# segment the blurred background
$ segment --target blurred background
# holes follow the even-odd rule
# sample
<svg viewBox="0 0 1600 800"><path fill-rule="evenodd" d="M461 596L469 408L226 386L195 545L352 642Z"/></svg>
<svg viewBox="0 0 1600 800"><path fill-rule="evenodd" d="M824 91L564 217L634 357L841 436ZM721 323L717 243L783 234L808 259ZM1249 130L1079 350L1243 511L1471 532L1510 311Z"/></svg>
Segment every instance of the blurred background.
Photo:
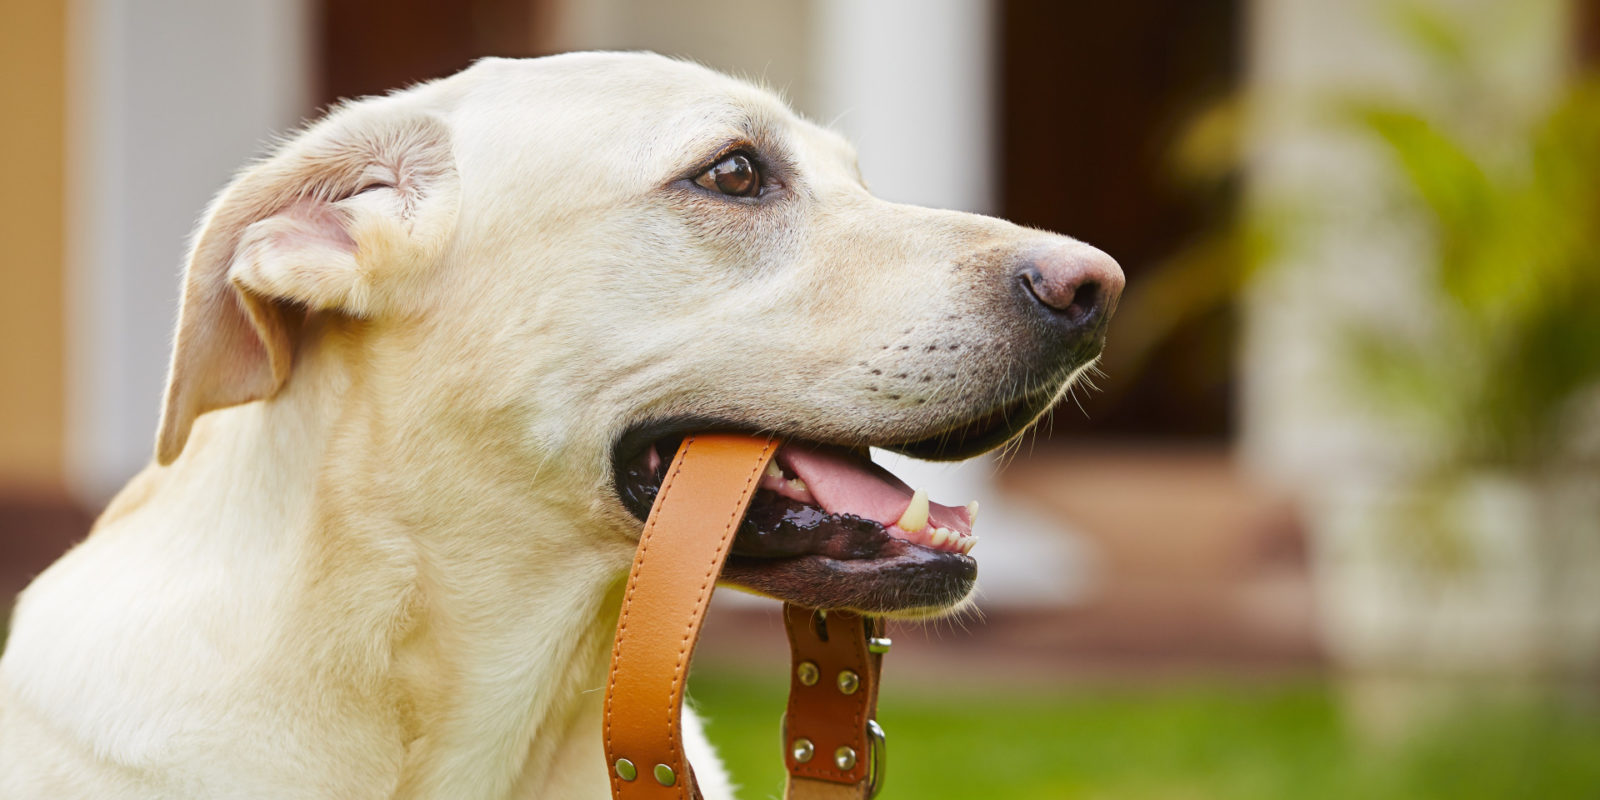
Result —
<svg viewBox="0 0 1600 800"><path fill-rule="evenodd" d="M887 199L989 213L1079 237L1115 255L1130 279L1094 391L1083 386L1013 455L956 468L904 465L943 502L985 499L980 604L958 620L895 627L880 720L890 735L887 797L1128 798L1600 798L1600 81L1600 9L1561 0L1144 0L1084 4L1021 0L286 0L0 0L0 242L0 607L78 538L113 492L150 457L186 239L204 204L238 166L331 101L452 73L481 55L532 56L589 48L660 50L761 81L858 143L865 177ZM782 629L770 604L722 597L704 638L691 691L747 798L781 794L776 722L787 683Z"/></svg>

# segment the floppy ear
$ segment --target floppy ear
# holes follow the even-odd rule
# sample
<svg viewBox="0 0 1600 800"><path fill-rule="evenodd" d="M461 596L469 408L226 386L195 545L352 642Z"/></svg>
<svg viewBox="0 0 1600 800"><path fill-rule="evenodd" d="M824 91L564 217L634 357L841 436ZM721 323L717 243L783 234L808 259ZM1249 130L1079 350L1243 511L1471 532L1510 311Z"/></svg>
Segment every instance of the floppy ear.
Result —
<svg viewBox="0 0 1600 800"><path fill-rule="evenodd" d="M405 301L407 285L439 257L454 227L458 191L447 131L440 120L421 115L397 115L382 99L345 106L242 174L216 198L194 241L186 271L176 337L155 452L159 464L168 465L181 453L195 419L208 411L273 397L289 378L300 325L308 311L329 311L364 317L379 315Z"/></svg>

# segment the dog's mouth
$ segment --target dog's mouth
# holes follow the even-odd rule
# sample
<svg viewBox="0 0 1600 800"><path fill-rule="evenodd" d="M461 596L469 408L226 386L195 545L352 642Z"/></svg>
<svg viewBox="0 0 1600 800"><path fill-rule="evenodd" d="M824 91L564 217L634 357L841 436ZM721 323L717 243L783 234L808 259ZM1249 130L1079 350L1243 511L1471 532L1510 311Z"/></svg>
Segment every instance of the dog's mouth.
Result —
<svg viewBox="0 0 1600 800"><path fill-rule="evenodd" d="M970 554L978 541L973 531L978 505L951 506L937 503L871 461L867 446L817 442L790 437L769 464L733 542L723 580L755 592L813 608L849 609L864 613L920 616L941 612L963 601L976 581L977 564ZM637 427L622 437L616 449L616 488L625 507L641 521L648 516L667 466L685 435L693 431L739 429L734 425L707 420L681 420ZM955 460L977 455L1009 440L1047 408L1053 396L1046 394L1020 399L937 435L910 442L871 443L918 457Z"/></svg>

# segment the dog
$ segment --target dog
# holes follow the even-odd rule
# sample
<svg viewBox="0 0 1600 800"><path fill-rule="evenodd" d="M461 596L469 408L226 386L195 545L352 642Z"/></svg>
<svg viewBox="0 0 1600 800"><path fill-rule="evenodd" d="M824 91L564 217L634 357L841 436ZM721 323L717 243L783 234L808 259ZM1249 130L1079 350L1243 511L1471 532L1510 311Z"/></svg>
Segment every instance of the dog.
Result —
<svg viewBox="0 0 1600 800"><path fill-rule="evenodd" d="M770 92L699 66L650 54L583 53L528 60L486 59L449 78L343 104L241 172L211 205L192 244L154 460L113 500L88 537L21 594L0 672L0 796L8 798L607 798L600 704L624 578L665 462L688 431L727 430L778 434L786 443L766 473L722 578L728 584L804 605L906 617L938 615L963 604L975 585L974 508L938 505L869 462L868 446L934 459L966 459L1011 440L1048 409L1098 356L1124 277L1112 258L1081 241L978 215L890 204L871 196L842 137L799 118ZM686 720L690 757L708 799L733 795L693 719Z"/></svg>

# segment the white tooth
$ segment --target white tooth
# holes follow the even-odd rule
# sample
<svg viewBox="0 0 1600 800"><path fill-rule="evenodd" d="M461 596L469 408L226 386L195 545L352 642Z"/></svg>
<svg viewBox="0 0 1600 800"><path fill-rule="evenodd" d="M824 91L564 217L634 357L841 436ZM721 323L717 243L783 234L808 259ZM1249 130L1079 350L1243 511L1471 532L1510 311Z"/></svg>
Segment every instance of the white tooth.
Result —
<svg viewBox="0 0 1600 800"><path fill-rule="evenodd" d="M765 475L774 478L782 478L782 472L774 459L766 464Z"/></svg>
<svg viewBox="0 0 1600 800"><path fill-rule="evenodd" d="M970 536L962 543L963 547L963 554L969 554L973 550L978 540L976 536Z"/></svg>
<svg viewBox="0 0 1600 800"><path fill-rule="evenodd" d="M920 489L915 492L909 505L896 524L903 530L909 532L914 532L922 530L927 526L929 513L929 500L926 492Z"/></svg>
<svg viewBox="0 0 1600 800"><path fill-rule="evenodd" d="M975 527L978 515L979 507L979 501L973 500L966 507L969 513L969 527Z"/></svg>
<svg viewBox="0 0 1600 800"><path fill-rule="evenodd" d="M795 478L797 479L790 479L788 482L789 487L794 490L800 492L809 491L807 486L801 479Z"/></svg>
<svg viewBox="0 0 1600 800"><path fill-rule="evenodd" d="M947 543L950 537L950 531L944 528L936 528L931 535L931 545L934 547L940 547Z"/></svg>

